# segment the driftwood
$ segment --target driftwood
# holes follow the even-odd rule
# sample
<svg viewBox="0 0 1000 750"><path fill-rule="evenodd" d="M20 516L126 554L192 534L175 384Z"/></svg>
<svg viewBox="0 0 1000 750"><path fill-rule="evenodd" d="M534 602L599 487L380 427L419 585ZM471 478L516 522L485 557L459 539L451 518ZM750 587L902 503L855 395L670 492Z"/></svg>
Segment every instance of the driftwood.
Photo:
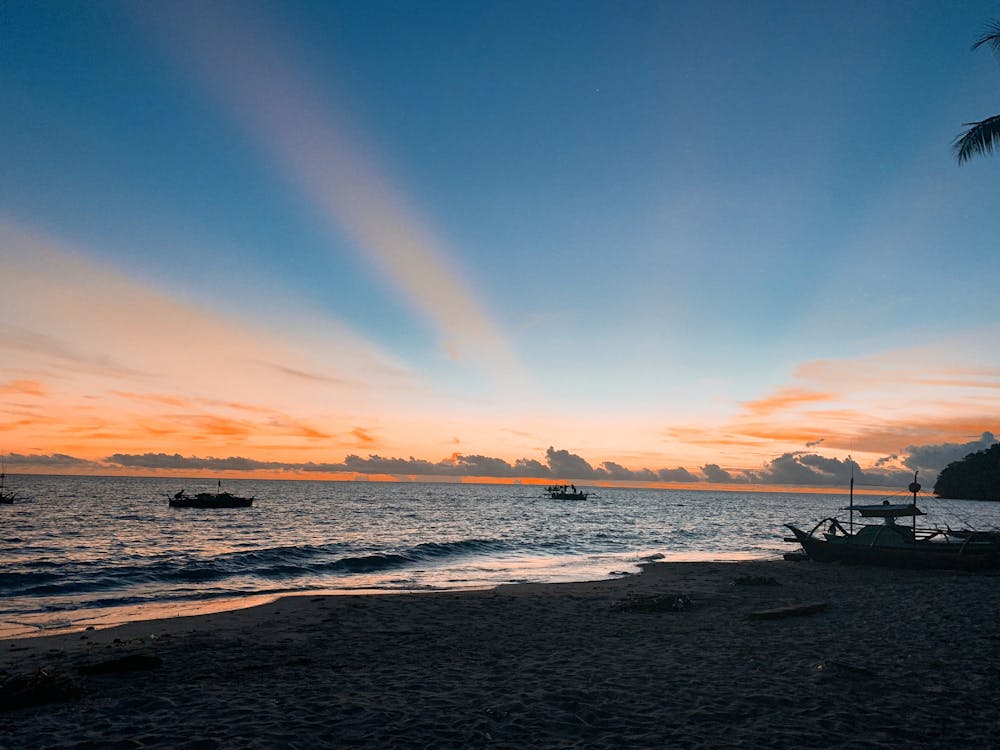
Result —
<svg viewBox="0 0 1000 750"><path fill-rule="evenodd" d="M811 603L792 605L771 609L758 611L750 613L749 617L752 619L775 619L812 614L822 611L827 607L827 602L815 602Z"/></svg>

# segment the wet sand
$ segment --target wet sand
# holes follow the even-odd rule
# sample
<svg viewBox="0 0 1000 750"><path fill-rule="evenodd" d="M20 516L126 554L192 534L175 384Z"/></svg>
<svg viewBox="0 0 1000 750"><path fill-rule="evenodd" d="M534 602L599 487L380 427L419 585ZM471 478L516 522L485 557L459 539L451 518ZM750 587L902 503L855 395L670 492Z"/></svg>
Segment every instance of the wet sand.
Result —
<svg viewBox="0 0 1000 750"><path fill-rule="evenodd" d="M786 748L935 748L1000 746L1000 576L890 570L774 560L736 563L656 563L639 575L590 583L503 586L491 591L380 596L289 597L258 607L202 616L140 622L108 630L0 641L0 681L6 682L0 714L0 747L9 748ZM59 701L10 709L10 700L32 700L57 697Z"/></svg>

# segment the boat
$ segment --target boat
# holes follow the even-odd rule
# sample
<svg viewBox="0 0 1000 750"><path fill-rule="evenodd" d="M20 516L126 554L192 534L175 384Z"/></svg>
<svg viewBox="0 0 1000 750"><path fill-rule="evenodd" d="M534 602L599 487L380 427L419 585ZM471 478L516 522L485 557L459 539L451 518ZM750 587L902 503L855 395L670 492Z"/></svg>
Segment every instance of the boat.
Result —
<svg viewBox="0 0 1000 750"><path fill-rule="evenodd" d="M545 491L550 499L559 500L585 500L590 494L576 489L574 485L552 485L546 487Z"/></svg>
<svg viewBox="0 0 1000 750"><path fill-rule="evenodd" d="M5 458L0 461L0 504L11 504L22 499L21 495L19 493L7 491L5 488L6 470L6 463Z"/></svg>
<svg viewBox="0 0 1000 750"><path fill-rule="evenodd" d="M183 489L169 498L169 506L176 508L191 508L216 509L251 507L254 499L237 496L230 493L221 491L221 480L216 493L199 493L192 495L187 494Z"/></svg>
<svg viewBox="0 0 1000 750"><path fill-rule="evenodd" d="M792 524L785 524L795 536L785 540L798 542L809 559L819 562L837 562L911 568L976 570L1000 567L1000 535L994 531L958 530L917 527L917 517L927 515L916 505L917 495L921 488L915 472L913 481L909 486L913 501L905 503L891 503L887 500L875 505L854 505L853 476L851 480L850 504L841 510L849 510L847 526L840 519L833 517L824 518L807 533ZM878 523L860 523L856 529L854 519L856 513L864 519L881 519ZM897 519L911 518L910 524L897 523Z"/></svg>

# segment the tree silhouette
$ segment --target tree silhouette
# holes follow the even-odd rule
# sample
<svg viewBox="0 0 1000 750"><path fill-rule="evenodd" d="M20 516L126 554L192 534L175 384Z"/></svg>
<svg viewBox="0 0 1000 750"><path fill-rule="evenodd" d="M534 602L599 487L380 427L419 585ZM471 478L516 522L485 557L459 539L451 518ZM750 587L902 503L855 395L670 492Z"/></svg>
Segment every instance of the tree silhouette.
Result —
<svg viewBox="0 0 1000 750"><path fill-rule="evenodd" d="M940 497L979 500L1000 500L1000 442L985 450L968 454L963 459L948 464L940 473L934 487L934 493Z"/></svg>
<svg viewBox="0 0 1000 750"><path fill-rule="evenodd" d="M953 145L954 151L959 164L966 162L974 155L984 155L992 153L995 146L1000 146L1000 115L996 115L977 122L964 124L969 128L956 138ZM992 21L988 26L988 31L971 46L973 50L983 46L993 47L994 52L1000 55L1000 21Z"/></svg>

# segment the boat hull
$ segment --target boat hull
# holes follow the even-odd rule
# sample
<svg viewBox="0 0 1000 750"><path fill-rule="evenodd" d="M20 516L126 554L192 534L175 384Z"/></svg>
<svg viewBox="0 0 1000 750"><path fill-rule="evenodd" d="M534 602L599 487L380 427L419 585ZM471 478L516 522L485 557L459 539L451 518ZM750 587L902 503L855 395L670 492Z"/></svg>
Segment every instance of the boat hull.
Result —
<svg viewBox="0 0 1000 750"><path fill-rule="evenodd" d="M173 497L169 499L169 507L178 508L221 509L252 507L253 498L246 498L228 495L224 496L205 495Z"/></svg>
<svg viewBox="0 0 1000 750"><path fill-rule="evenodd" d="M807 533L788 523L791 530L809 558L818 562L835 562L905 568L974 570L1000 568L1000 547L994 544L970 545L962 543L920 542L904 546L883 546L858 543L849 537L833 542Z"/></svg>

